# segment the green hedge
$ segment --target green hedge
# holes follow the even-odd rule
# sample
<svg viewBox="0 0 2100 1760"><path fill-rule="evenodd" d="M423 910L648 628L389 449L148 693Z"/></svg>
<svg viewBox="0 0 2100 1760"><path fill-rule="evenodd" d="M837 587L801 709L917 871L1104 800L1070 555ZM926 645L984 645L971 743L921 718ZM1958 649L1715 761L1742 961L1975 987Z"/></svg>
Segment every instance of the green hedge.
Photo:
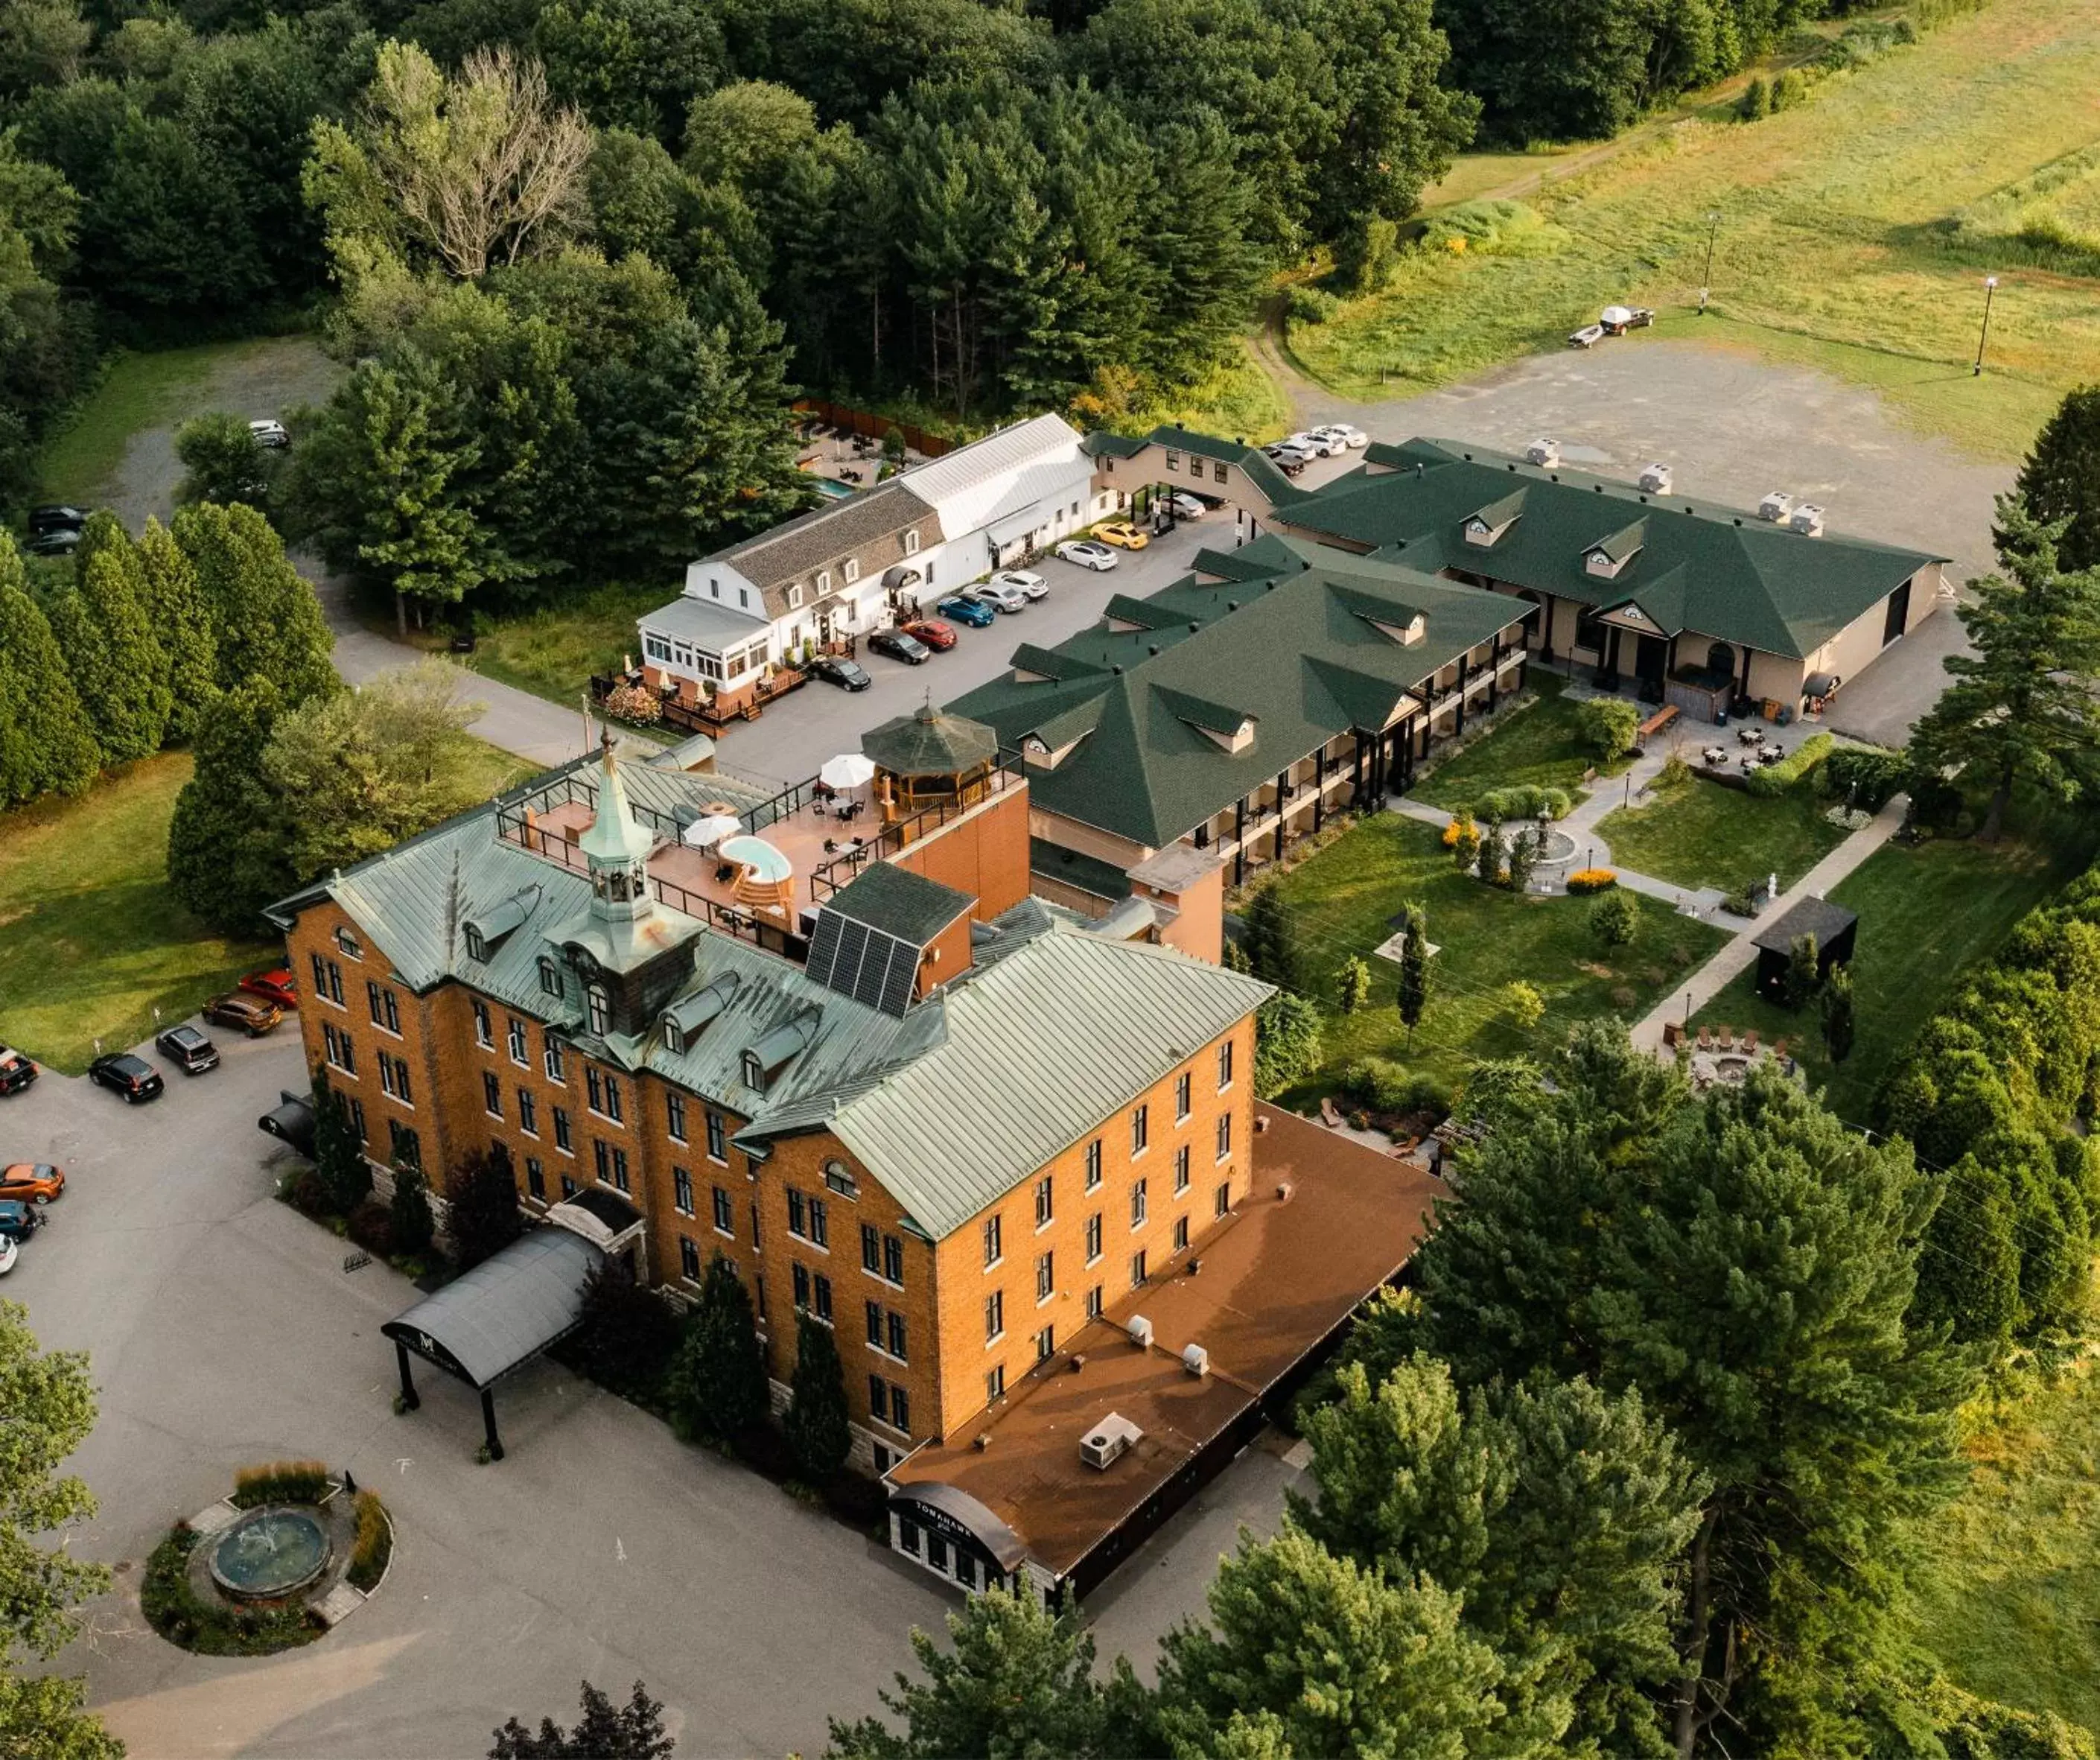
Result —
<svg viewBox="0 0 2100 1760"><path fill-rule="evenodd" d="M262 1656L312 1642L328 1630L323 1622L305 1606L268 1602L245 1606L204 1599L192 1588L188 1577L189 1559L201 1537L184 1524L171 1532L151 1555L141 1585L141 1609L151 1626L170 1642L195 1653L218 1656Z"/></svg>
<svg viewBox="0 0 2100 1760"><path fill-rule="evenodd" d="M1820 733L1811 737L1779 762L1748 772L1744 778L1745 789L1753 795L1765 798L1776 798L1808 776L1829 759L1835 743L1831 734Z"/></svg>
<svg viewBox="0 0 2100 1760"><path fill-rule="evenodd" d="M1478 823L1542 818L1557 820L1565 817L1573 805L1569 792L1559 787L1523 784L1489 790L1479 797L1471 811Z"/></svg>
<svg viewBox="0 0 2100 1760"><path fill-rule="evenodd" d="M1321 289L1301 285L1290 289L1286 305L1289 320L1296 324L1317 325L1325 324L1339 311L1342 302L1337 296Z"/></svg>
<svg viewBox="0 0 2100 1760"><path fill-rule="evenodd" d="M1869 813L1877 812L1908 783L1909 761L1906 753L1879 748L1846 746L1833 749L1818 774L1818 785L1822 792L1837 801L1851 804Z"/></svg>
<svg viewBox="0 0 2100 1760"><path fill-rule="evenodd" d="M1432 1074L1412 1070L1384 1058L1366 1057L1352 1061L1343 1071L1339 1086L1348 1096L1379 1113L1396 1115L1427 1112L1448 1117L1455 1101L1450 1084Z"/></svg>

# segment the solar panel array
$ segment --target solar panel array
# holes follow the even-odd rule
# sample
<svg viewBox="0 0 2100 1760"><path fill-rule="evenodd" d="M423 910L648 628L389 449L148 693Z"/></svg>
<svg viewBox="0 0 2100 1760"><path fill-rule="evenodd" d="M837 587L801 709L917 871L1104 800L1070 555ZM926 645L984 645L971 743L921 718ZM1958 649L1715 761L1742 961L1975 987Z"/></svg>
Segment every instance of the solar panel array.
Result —
<svg viewBox="0 0 2100 1760"><path fill-rule="evenodd" d="M805 968L810 977L829 989L893 1016L902 1017L912 997L921 950L909 943L826 908L819 912Z"/></svg>

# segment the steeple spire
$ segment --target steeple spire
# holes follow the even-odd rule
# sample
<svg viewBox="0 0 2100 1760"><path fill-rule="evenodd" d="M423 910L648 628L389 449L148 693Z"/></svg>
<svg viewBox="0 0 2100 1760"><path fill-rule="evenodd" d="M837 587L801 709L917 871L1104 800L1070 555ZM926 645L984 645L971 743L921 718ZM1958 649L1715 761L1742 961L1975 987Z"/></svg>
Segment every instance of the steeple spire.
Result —
<svg viewBox="0 0 2100 1760"><path fill-rule="evenodd" d="M655 840L633 815L619 770L610 726L602 732L595 817L579 845L587 861L593 891L593 915L629 920L646 915L653 908L645 863Z"/></svg>

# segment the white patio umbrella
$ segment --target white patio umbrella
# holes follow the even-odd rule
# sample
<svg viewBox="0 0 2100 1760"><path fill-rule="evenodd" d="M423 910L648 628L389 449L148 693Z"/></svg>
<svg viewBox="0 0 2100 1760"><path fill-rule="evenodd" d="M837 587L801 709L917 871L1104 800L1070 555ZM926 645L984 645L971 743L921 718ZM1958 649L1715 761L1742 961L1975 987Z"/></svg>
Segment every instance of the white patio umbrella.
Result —
<svg viewBox="0 0 2100 1760"><path fill-rule="evenodd" d="M872 780L876 769L871 760L859 753L845 753L835 756L823 765L819 772L819 780L833 789L849 790L862 787Z"/></svg>
<svg viewBox="0 0 2100 1760"><path fill-rule="evenodd" d="M710 848L739 835L742 828L740 821L736 817L716 814L702 818L686 827L682 840L694 848Z"/></svg>

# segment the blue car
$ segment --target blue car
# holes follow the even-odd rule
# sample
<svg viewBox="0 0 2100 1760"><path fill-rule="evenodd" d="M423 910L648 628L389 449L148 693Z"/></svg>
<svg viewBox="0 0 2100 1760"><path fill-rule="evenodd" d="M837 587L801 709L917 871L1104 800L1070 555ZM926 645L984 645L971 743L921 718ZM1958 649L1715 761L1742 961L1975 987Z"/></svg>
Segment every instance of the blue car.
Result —
<svg viewBox="0 0 2100 1760"><path fill-rule="evenodd" d="M946 598L940 602L936 609L942 615L973 628L987 628L994 623L998 614L992 606L975 599L958 596Z"/></svg>

